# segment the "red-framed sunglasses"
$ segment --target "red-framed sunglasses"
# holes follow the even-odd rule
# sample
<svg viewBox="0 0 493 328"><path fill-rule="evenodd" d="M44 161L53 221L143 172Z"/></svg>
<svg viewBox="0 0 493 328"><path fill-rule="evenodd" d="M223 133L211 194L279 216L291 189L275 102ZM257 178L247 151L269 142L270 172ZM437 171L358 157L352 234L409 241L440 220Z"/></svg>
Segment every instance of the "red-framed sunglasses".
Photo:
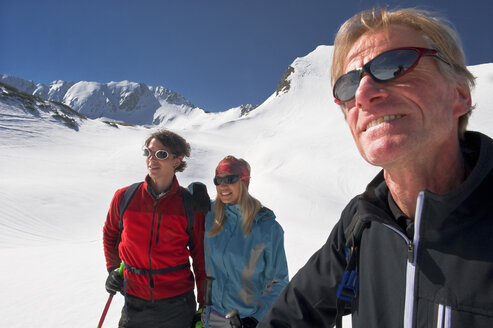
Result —
<svg viewBox="0 0 493 328"><path fill-rule="evenodd" d="M334 85L333 91L333 95L337 104L343 103L353 99L358 88L364 73L368 74L375 82L385 82L393 80L404 75L416 67L419 61L422 56L434 56L449 65L450 64L439 51L432 49L413 47L402 47L385 51L374 58L361 67L344 74L338 78Z"/></svg>

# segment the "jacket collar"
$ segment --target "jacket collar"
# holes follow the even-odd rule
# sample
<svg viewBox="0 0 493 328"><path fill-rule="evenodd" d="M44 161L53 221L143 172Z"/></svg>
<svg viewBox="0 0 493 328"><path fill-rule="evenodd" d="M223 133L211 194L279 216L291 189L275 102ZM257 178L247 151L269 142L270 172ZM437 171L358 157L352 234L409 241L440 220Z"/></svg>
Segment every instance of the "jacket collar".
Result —
<svg viewBox="0 0 493 328"><path fill-rule="evenodd" d="M173 178L170 188L166 191L158 195L156 195L152 188L150 184L151 179L149 175L147 175L144 181L144 185L143 186L146 191L155 199L160 199L165 196L169 194L171 195L174 194L179 191L180 186L179 185L176 175Z"/></svg>

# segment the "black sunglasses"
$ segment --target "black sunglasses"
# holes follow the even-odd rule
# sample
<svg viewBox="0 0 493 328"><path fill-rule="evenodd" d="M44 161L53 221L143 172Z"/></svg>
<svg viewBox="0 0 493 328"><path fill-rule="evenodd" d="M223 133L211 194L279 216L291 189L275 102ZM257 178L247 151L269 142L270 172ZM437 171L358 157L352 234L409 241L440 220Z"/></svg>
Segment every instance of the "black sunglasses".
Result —
<svg viewBox="0 0 493 328"><path fill-rule="evenodd" d="M424 48L410 47L398 48L387 51L380 54L368 62L360 68L351 71L338 78L334 85L333 94L336 103L339 104L353 99L358 88L364 73L368 74L375 82L384 82L393 80L401 76L415 68L422 56L433 56L438 58L447 64L451 65L437 50Z"/></svg>
<svg viewBox="0 0 493 328"><path fill-rule="evenodd" d="M224 182L226 184L233 184L239 181L240 177L237 175L228 175L223 177L215 176L213 180L213 181L216 186L218 186L222 183Z"/></svg>
<svg viewBox="0 0 493 328"><path fill-rule="evenodd" d="M143 156L147 157L146 158L152 155L153 155L159 160L163 160L167 159L169 155L167 151L165 150L159 150L155 152L151 151L149 148L145 147L143 147Z"/></svg>

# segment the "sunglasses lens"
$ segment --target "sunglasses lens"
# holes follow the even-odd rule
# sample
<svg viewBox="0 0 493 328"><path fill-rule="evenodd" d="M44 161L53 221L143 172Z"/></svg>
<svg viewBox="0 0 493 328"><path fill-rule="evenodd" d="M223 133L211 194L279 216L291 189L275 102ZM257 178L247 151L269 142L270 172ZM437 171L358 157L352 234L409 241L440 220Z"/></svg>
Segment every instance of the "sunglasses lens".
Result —
<svg viewBox="0 0 493 328"><path fill-rule="evenodd" d="M228 184L232 184L237 182L238 180L239 182L239 176L237 175L230 175L225 177L226 179L226 183Z"/></svg>
<svg viewBox="0 0 493 328"><path fill-rule="evenodd" d="M216 186L218 186L222 183L229 184L237 183L235 182L239 181L239 176L237 175L227 175L229 176L221 177L217 177L219 176L214 177L213 181Z"/></svg>
<svg viewBox="0 0 493 328"><path fill-rule="evenodd" d="M355 70L347 73L341 76L336 82L334 86L334 96L337 100L345 102L354 98L357 89L359 85L361 75L359 71Z"/></svg>
<svg viewBox="0 0 493 328"><path fill-rule="evenodd" d="M168 156L168 155L167 151L163 150L158 150L155 154L156 158L160 160L163 160L167 158Z"/></svg>
<svg viewBox="0 0 493 328"><path fill-rule="evenodd" d="M373 76L375 78L380 81L388 81L397 78L411 68L416 63L420 56L418 51L411 49L400 49L398 50L388 51L374 58L369 66L369 70Z"/></svg>
<svg viewBox="0 0 493 328"><path fill-rule="evenodd" d="M155 152L154 155L157 159L162 160L166 159L168 156L168 152L165 150L159 150ZM144 147L143 150L143 156L147 157L151 156L152 152L146 147Z"/></svg>
<svg viewBox="0 0 493 328"><path fill-rule="evenodd" d="M377 82L383 82L392 80L402 75L403 74L415 65L420 57L420 53L414 49L398 49L385 52L379 55L366 64L363 68ZM345 102L354 98L360 82L361 78L360 70L353 70L341 76L336 82L334 86L334 97L341 102Z"/></svg>

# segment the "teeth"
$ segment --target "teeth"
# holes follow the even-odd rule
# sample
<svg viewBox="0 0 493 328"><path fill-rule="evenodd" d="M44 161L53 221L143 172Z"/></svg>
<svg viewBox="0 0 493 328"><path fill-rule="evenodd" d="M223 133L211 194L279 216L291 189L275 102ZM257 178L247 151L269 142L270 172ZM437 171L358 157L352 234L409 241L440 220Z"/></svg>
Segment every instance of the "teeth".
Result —
<svg viewBox="0 0 493 328"><path fill-rule="evenodd" d="M385 122L400 118L403 116L401 115L388 115L390 116L385 116L371 122L367 125L366 130L367 130L382 123L383 122Z"/></svg>

